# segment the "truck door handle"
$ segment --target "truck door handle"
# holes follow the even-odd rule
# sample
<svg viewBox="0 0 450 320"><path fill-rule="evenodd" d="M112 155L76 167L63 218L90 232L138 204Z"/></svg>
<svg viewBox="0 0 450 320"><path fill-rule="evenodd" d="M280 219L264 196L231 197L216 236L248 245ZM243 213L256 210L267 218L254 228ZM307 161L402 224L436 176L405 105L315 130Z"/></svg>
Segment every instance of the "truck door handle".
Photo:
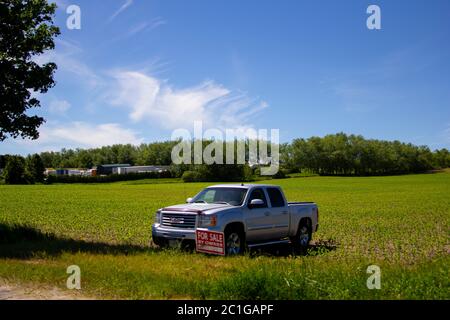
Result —
<svg viewBox="0 0 450 320"><path fill-rule="evenodd" d="M270 211L269 213L268 211L264 213L265 216L269 216L270 215Z"/></svg>
<svg viewBox="0 0 450 320"><path fill-rule="evenodd" d="M288 214L288 211L282 211L282 214Z"/></svg>

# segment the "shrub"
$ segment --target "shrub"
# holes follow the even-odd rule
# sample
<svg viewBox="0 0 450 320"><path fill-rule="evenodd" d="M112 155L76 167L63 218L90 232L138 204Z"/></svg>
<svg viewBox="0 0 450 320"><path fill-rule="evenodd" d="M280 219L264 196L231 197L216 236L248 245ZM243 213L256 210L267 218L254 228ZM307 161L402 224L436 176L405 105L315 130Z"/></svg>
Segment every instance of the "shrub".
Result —
<svg viewBox="0 0 450 320"><path fill-rule="evenodd" d="M200 173L195 171L185 171L182 176L182 180L187 183L197 182L201 180L200 177Z"/></svg>
<svg viewBox="0 0 450 320"><path fill-rule="evenodd" d="M231 165L219 164L207 165L195 165L191 166L188 170L184 172L182 178L184 182L216 182L220 181L227 182L245 182L254 180L253 175L252 169L246 165Z"/></svg>
<svg viewBox="0 0 450 320"><path fill-rule="evenodd" d="M286 172L284 169L281 169L271 178L276 179L285 179L287 177Z"/></svg>

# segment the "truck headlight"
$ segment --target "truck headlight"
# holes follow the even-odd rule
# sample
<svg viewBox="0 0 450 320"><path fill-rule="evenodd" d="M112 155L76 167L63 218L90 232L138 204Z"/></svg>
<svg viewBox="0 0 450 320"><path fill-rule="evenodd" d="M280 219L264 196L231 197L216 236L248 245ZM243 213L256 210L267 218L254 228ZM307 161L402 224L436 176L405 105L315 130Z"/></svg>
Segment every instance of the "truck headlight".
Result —
<svg viewBox="0 0 450 320"><path fill-rule="evenodd" d="M217 224L217 216L215 215L199 215L199 221L198 226L201 227L215 227Z"/></svg>
<svg viewBox="0 0 450 320"><path fill-rule="evenodd" d="M161 224L161 214L162 216L161 210L159 210L156 212L155 219L155 223L160 224Z"/></svg>

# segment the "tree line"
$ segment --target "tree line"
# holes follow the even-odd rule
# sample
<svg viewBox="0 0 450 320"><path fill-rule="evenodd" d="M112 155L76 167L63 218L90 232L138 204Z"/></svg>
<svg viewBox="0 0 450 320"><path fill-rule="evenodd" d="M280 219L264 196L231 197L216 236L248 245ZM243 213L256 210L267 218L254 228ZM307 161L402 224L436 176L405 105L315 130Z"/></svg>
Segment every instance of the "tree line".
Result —
<svg viewBox="0 0 450 320"><path fill-rule="evenodd" d="M322 175L356 175L360 176L417 173L435 169L440 169L450 167L450 152L446 149L437 150L433 152L426 146L416 146L412 144L398 141L388 141L372 139L366 139L360 135L349 135L341 133L319 137L312 137L308 139L296 139L290 144L283 145L281 149L282 162L284 167L291 170L307 170Z"/></svg>
<svg viewBox="0 0 450 320"><path fill-rule="evenodd" d="M283 176L287 173L300 172L309 172L321 175L352 175L359 176L416 173L450 167L450 152L446 149L431 151L427 146L418 146L398 141L390 141L367 139L360 135L349 135L341 133L319 137L312 137L308 139L295 139L290 143L280 144L280 162L281 170L277 177ZM226 165L215 164L211 165L173 165L171 157L172 150L180 141L167 141L138 145L116 145L91 149L63 149L58 152L45 152L28 156L24 158L19 156L0 156L0 166L3 170L3 178L6 183L27 183L40 182L44 180L43 171L47 168L83 168L87 169L104 164L121 163L133 165L171 165L170 177L182 177L186 181L246 181L251 180L253 176L258 175L258 168L240 164ZM246 159L249 160L248 147L249 141L246 141ZM208 142L202 143L205 147Z"/></svg>

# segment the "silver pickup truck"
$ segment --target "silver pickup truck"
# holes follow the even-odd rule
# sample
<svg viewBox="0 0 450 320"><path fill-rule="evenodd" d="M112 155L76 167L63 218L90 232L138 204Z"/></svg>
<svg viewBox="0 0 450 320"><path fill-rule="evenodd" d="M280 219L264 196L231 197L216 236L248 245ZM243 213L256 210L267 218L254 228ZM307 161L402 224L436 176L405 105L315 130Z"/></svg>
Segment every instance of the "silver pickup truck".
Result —
<svg viewBox="0 0 450 320"><path fill-rule="evenodd" d="M287 202L281 187L269 185L226 185L208 186L193 198L187 199L187 203L164 208L157 211L155 222L152 227L152 234L153 242L159 246L165 246L174 241L186 241L195 242L196 230L206 230L224 233L225 251L227 255L239 254L249 247L285 242L289 242L298 247L307 247L312 238L312 233L318 230L319 211L316 203L306 202Z"/></svg>

